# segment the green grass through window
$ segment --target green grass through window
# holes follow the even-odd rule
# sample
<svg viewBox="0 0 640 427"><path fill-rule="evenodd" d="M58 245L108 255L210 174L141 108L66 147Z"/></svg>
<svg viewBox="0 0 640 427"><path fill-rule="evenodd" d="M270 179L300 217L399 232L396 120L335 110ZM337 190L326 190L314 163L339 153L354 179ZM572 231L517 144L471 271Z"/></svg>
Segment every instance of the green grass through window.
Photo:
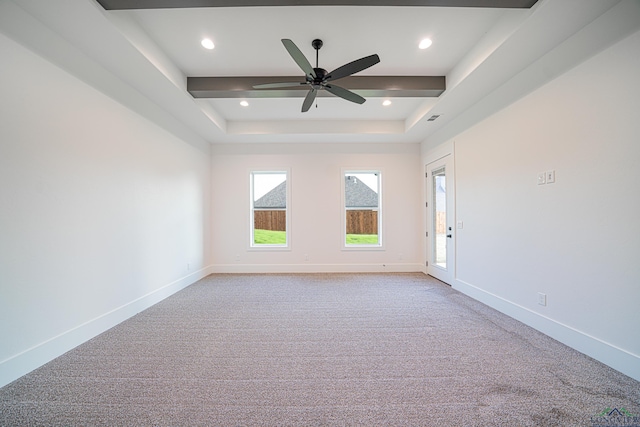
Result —
<svg viewBox="0 0 640 427"><path fill-rule="evenodd" d="M286 244L286 231L276 231L256 229L254 231L254 244Z"/></svg>
<svg viewBox="0 0 640 427"><path fill-rule="evenodd" d="M378 244L378 234L346 234L346 244Z"/></svg>
<svg viewBox="0 0 640 427"><path fill-rule="evenodd" d="M276 231L256 229L254 231L254 244L263 244L267 245L286 244L286 232L282 231ZM348 234L346 237L346 244L378 244L378 235L374 234Z"/></svg>

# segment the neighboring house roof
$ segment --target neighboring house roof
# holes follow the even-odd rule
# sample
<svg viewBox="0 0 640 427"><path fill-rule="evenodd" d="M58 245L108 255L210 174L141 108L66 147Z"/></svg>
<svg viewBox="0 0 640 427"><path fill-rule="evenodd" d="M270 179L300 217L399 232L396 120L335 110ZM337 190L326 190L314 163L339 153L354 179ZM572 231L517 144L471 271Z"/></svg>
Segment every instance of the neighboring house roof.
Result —
<svg viewBox="0 0 640 427"><path fill-rule="evenodd" d="M260 198L254 202L254 208L261 209L286 209L286 180L280 184Z"/></svg>
<svg viewBox="0 0 640 427"><path fill-rule="evenodd" d="M345 202L347 208L378 208L378 194L363 182L355 177L351 176L345 176ZM269 192L254 202L254 208L259 209L286 209L286 181L284 181Z"/></svg>
<svg viewBox="0 0 640 427"><path fill-rule="evenodd" d="M345 203L347 208L378 208L378 194L372 189L356 177L352 176L345 176Z"/></svg>

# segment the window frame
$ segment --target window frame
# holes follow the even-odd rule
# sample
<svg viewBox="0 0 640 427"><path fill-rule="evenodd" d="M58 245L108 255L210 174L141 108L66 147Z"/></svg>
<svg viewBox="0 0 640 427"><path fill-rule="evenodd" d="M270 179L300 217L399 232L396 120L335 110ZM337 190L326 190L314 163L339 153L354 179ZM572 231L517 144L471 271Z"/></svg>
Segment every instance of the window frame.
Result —
<svg viewBox="0 0 640 427"><path fill-rule="evenodd" d="M341 234L341 247L343 251L364 250L385 250L383 234L383 180L384 172L382 168L352 168L341 168L341 177L340 181L341 189L341 225L342 229ZM367 174L365 173L377 174L378 188L377 226L378 236L378 243L374 244L347 244L346 240L347 232L347 222L346 218L347 214L345 177L350 174Z"/></svg>
<svg viewBox="0 0 640 427"><path fill-rule="evenodd" d="M249 250L268 251L279 251L291 249L291 172L289 168L276 168L262 169L254 168L249 171ZM285 174L286 190L285 223L285 244L255 244L255 218L254 195L254 181L256 175L264 175L267 174Z"/></svg>

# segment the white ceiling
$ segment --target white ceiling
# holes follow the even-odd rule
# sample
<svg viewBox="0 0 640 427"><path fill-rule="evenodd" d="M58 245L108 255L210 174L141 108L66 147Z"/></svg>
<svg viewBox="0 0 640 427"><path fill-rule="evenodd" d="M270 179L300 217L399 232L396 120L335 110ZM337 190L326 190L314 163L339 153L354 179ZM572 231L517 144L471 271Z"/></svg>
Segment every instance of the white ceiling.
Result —
<svg viewBox="0 0 640 427"><path fill-rule="evenodd" d="M531 9L357 6L234 7L105 11L95 0L58 0L54 2L18 0L0 5L0 29L101 90L177 134L195 136L214 143L271 142L370 142L417 143L445 129L452 121L480 115L487 115L594 53L580 31L617 4L619 0L541 0ZM299 76L303 82L303 74L279 41L290 37L315 66L315 54L310 41L320 37L324 42L318 64L329 71L355 59L377 53L382 61L359 75L447 76L447 89L439 98L393 98L391 106L382 106L383 98L369 98L362 106L334 97L321 97L308 113L300 113L302 98L271 98L249 99L249 107L239 106L240 99L193 99L186 89L186 77L269 76ZM217 47L209 51L200 46L202 37L211 38ZM434 44L427 50L418 49L418 42L428 36ZM442 115L435 122L426 121L433 113ZM552 57L562 48L570 54ZM539 68L549 75L532 72Z"/></svg>
<svg viewBox="0 0 640 427"><path fill-rule="evenodd" d="M263 7L160 9L131 11L114 11L109 13L131 15L179 68L188 76L249 76L300 75L301 79L304 75L287 53L280 40L284 38L292 39L313 65L315 65L315 51L311 45L312 39L319 38L325 42L319 53L319 66L331 70L356 59L376 53L380 56L381 62L361 75L446 75L506 11L501 9L414 7L310 6L285 7ZM435 42L429 49L418 50L418 42L427 36ZM200 46L201 39L206 37L214 41L216 47L209 51ZM529 12L524 9L509 12L523 15Z"/></svg>

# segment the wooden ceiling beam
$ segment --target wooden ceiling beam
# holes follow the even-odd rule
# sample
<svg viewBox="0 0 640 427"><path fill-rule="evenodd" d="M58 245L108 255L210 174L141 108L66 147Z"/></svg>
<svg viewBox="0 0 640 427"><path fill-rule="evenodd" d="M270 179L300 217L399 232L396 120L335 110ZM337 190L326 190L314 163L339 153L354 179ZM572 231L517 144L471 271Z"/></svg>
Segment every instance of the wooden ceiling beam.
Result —
<svg viewBox="0 0 640 427"><path fill-rule="evenodd" d="M530 8L539 0L97 0L105 10L147 9L184 8L219 7L243 7L286 6L401 6L434 7L470 7L493 8Z"/></svg>
<svg viewBox="0 0 640 427"><path fill-rule="evenodd" d="M304 97L309 89L309 85L282 89L254 89L253 85L282 82L304 82L300 76L275 77L188 77L187 82L187 90L195 98L277 98ZM437 97L444 92L446 85L445 76L350 76L335 81L335 84L355 92L365 97ZM318 95L323 96L331 95L321 90Z"/></svg>

